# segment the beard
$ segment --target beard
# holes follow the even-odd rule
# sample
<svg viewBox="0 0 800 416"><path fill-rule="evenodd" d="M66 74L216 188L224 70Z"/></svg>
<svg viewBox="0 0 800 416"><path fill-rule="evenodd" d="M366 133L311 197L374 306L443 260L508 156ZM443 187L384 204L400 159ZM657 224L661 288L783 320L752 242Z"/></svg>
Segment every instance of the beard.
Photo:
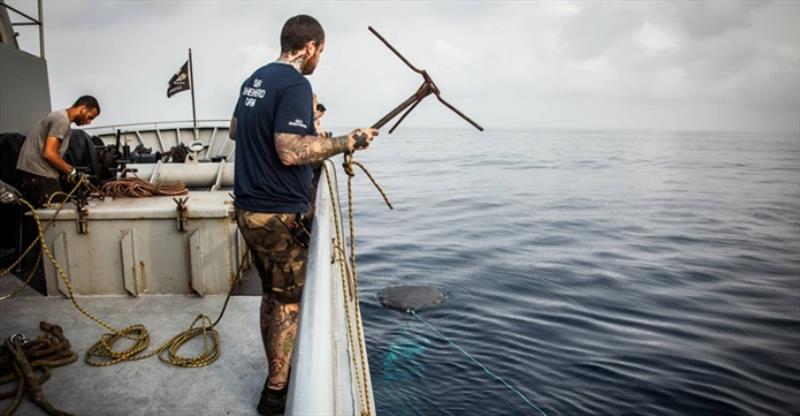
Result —
<svg viewBox="0 0 800 416"><path fill-rule="evenodd" d="M315 70L318 64L319 60L319 55L303 58L301 66L301 73L304 75L312 75Z"/></svg>

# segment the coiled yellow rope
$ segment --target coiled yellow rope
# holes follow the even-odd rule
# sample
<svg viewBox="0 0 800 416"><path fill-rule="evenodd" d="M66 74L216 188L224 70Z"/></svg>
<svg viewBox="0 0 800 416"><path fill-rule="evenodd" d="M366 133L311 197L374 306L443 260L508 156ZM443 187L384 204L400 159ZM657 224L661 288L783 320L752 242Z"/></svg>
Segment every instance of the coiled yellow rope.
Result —
<svg viewBox="0 0 800 416"><path fill-rule="evenodd" d="M120 197L128 197L137 198L157 196L178 196L187 194L188 191L184 183L180 181L172 182L160 182L154 184L138 178L123 178L107 182L101 187L100 192L101 196Z"/></svg>
<svg viewBox="0 0 800 416"><path fill-rule="evenodd" d="M38 229L38 239L31 244L23 255L30 251L36 242L40 243L43 252L67 288L68 296L74 306L85 316L110 332L104 335L86 352L85 363L94 366L108 366L125 361L141 360L157 354L163 362L182 367L200 367L208 365L217 360L220 355L220 337L214 326L221 320L233 289L238 281L244 266L245 252L223 307L216 321L212 323L206 315L200 314L196 317L188 329L180 333L149 352L145 352L150 344L150 334L143 324L136 324L118 329L91 313L80 304L75 297L71 280L55 258L46 242L45 229L35 208L26 200L20 198L20 203L29 208ZM195 356L185 357L179 354L180 348L198 335L203 338L203 350ZM86 182L86 178L82 177L59 206L46 226L51 224L68 200ZM124 338L135 342L125 350L114 350L114 344ZM21 260L22 255L9 269L9 270Z"/></svg>

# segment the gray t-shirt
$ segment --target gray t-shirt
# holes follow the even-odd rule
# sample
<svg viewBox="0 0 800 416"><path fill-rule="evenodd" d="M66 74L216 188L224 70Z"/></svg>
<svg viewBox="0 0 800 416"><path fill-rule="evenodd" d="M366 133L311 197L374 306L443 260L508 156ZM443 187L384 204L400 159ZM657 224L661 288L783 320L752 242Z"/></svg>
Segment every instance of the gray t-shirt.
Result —
<svg viewBox="0 0 800 416"><path fill-rule="evenodd" d="M61 145L59 149L59 153L62 157L66 151L69 144L70 136L70 122L66 110L60 110L52 112L37 122L26 138L21 148L17 163L17 169L40 176L58 179L59 175L59 171L43 158L44 147L47 137L51 136L61 139Z"/></svg>

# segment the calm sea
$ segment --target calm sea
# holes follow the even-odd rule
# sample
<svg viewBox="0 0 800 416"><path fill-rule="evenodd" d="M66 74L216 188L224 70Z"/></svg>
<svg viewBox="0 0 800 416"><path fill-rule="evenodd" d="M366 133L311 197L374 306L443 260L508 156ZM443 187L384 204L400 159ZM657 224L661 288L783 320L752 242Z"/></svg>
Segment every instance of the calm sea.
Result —
<svg viewBox="0 0 800 416"><path fill-rule="evenodd" d="M435 286L448 294L443 306L418 314L550 415L800 415L800 134L671 133L667 132L402 130L379 138L369 151L357 154L384 188L397 208L390 212L362 174L355 179L359 269L370 365L378 413L388 415L519 415L539 413L413 316L381 307L375 294L386 286L408 284Z"/></svg>

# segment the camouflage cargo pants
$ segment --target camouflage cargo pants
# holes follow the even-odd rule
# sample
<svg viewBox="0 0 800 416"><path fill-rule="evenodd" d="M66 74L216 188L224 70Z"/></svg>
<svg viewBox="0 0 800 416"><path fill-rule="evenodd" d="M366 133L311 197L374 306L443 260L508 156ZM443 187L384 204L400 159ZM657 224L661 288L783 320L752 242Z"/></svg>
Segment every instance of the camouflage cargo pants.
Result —
<svg viewBox="0 0 800 416"><path fill-rule="evenodd" d="M277 390L282 388L288 380L290 362L297 330L297 320L299 313L299 302L305 280L305 268L308 248L300 244L290 230L295 224L296 215L291 213L257 213L236 208L236 216L239 229L251 252L251 258L261 279L263 292L260 313L261 336L269 364L268 387Z"/></svg>
<svg viewBox="0 0 800 416"><path fill-rule="evenodd" d="M239 229L251 252L251 257L260 277L264 294L271 294L278 299L290 303L299 302L305 280L305 268L307 256L307 247L300 245L290 229L295 226L296 215L292 213L268 213L252 212L236 208L237 221Z"/></svg>

